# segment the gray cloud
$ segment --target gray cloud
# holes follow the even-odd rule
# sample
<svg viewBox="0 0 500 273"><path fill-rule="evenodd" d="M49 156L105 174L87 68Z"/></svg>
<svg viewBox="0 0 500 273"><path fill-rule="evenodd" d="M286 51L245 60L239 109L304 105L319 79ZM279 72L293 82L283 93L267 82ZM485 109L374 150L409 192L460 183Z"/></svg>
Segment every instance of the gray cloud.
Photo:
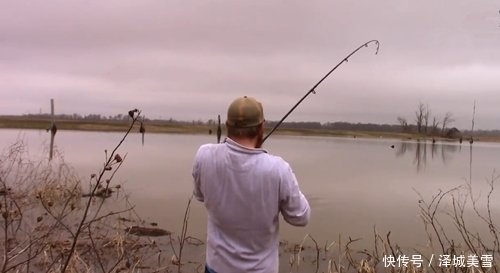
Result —
<svg viewBox="0 0 500 273"><path fill-rule="evenodd" d="M240 95L253 95L263 102L268 120L278 119L328 71L354 49L368 40L377 39L381 42L380 53L375 57L375 47L363 49L335 72L288 119L295 120L374 122L394 123L398 114L410 118L419 101L429 104L437 115L451 110L457 118L456 126L469 128L473 101L477 99L477 128L494 128L499 91L500 59L500 15L497 1L436 0L346 1L288 1L182 1L178 0L154 1L111 0L98 2L53 0L47 1L0 0L0 104L5 114L18 114L48 110L48 99L55 98L57 112L115 114L136 107L143 109L146 116L185 119L208 119L224 113L231 100Z"/></svg>

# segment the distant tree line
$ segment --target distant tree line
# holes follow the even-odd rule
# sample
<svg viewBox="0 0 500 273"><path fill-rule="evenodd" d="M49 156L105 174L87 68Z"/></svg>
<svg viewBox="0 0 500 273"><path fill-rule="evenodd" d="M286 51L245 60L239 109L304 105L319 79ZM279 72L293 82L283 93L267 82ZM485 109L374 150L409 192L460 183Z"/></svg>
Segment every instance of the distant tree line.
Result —
<svg viewBox="0 0 500 273"><path fill-rule="evenodd" d="M457 128L448 128L455 120L451 112L448 112L442 117L435 116L427 105L420 103L415 113L414 121L401 117L396 118L399 124L381 124L365 123L335 122L328 122L324 123L318 122L283 122L279 127L285 129L308 129L350 131L361 131L392 132L415 133L424 134L430 136L445 136L450 130L455 133L457 131L465 136L471 133L467 130L460 132ZM56 119L63 120L109 121L126 122L131 118L126 114L109 115L109 116L97 114L82 115L75 113L73 114L63 114L55 115ZM211 119L204 121L200 119L189 121L176 120L172 118L165 119L163 118L153 119L145 117L145 123L181 125L194 125L217 126L217 119ZM500 130L475 130L473 135L480 136L500 136ZM25 118L50 119L50 114L45 114L28 114L21 116ZM266 127L274 127L279 121L266 121ZM451 137L457 136L454 133Z"/></svg>

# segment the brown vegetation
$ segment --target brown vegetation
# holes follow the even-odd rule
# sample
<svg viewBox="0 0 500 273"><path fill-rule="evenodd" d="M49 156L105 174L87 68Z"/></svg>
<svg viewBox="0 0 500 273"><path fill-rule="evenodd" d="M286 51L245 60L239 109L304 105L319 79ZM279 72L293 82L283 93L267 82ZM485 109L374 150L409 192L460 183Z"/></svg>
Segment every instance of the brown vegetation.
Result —
<svg viewBox="0 0 500 273"><path fill-rule="evenodd" d="M51 161L44 158L33 158L26 149L25 143L21 140L5 149L0 159L0 189L6 189L1 198L0 209L2 217L0 222L2 242L0 252L2 259L0 272L136 272L141 270L154 268L157 272L169 269L171 265L170 259L162 257L159 244L149 237L156 236L169 236L169 243L174 251L172 233L163 229L146 227L129 202L122 185L113 183L113 177L125 161L127 155L121 156L116 152L131 131L141 112L137 110L127 133L111 153L105 152L106 160L99 172L89 175L88 185L91 190L85 194L83 188L86 183L72 170L59 152ZM127 206L117 211L106 211L106 201L114 192L116 201L121 193L125 195L121 198ZM186 242L196 245L200 242L186 236L179 238L181 246ZM158 263L156 267L151 261L148 266L141 264L151 258L153 254ZM103 196L102 192L108 193Z"/></svg>
<svg viewBox="0 0 500 273"><path fill-rule="evenodd" d="M189 216L192 198L188 200L184 216L182 229L178 235L158 227L148 228L128 200L124 187L114 182L112 178L126 160L126 155L120 155L116 152L132 129L140 114L139 110L129 124L129 129L121 141L111 153L105 152L105 162L98 173L88 175L89 199L82 198L86 182L75 173L58 153L50 163L45 158L35 158L27 152L25 143L20 141L7 148L0 158L0 187L4 194L0 196L0 235L3 239L0 249L1 264L0 272L165 272L182 271L186 272L203 271L204 256L199 256L195 262L188 254L204 242L188 235ZM339 237L334 242L319 242L308 233L301 242L280 241L282 262L280 266L283 271L316 272L421 272L425 271L440 272L497 272L500 268L496 261L500 258L500 241L498 237L499 230L493 218L490 203L495 181L499 176L493 175L489 183L491 190L486 197L485 213L478 205L478 198L473 193L470 179L462 186L445 192L441 191L429 200L420 195L420 215L429 240L426 249L404 249L390 241L390 232L381 235L374 226L373 249L356 249L355 245L360 239ZM481 222L488 226L491 234L476 234L463 216L467 206L471 206ZM439 263L440 254L466 258L464 267L453 265L446 267ZM460 236L453 239L440 223L451 218ZM110 201L120 199L125 201L126 206L120 210L107 210ZM114 188L113 196L106 198L97 198L96 194L99 190ZM424 265L414 264L416 255L420 255ZM388 267L389 257L393 257L396 267ZM470 264L472 257L477 257L477 263L468 267L467 258ZM451 209L442 208L447 201L451 200ZM491 255L494 260L488 261L485 255ZM397 266L402 262L407 262L406 266ZM154 239L149 236L159 236Z"/></svg>

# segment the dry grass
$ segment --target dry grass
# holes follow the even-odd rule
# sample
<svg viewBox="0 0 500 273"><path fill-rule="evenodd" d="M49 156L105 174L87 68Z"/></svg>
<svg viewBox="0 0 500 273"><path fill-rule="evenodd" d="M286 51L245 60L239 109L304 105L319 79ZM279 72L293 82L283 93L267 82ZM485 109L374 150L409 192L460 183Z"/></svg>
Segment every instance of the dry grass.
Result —
<svg viewBox="0 0 500 273"><path fill-rule="evenodd" d="M176 259L179 263L173 263L166 257L162 257L160 246L154 239L130 234L131 227L138 227L142 230L149 230L129 202L124 187L113 182L113 177L125 161L127 155L121 156L116 152L134 126L141 113L135 110L134 119L123 139L111 153L105 152L106 160L97 174L89 174L87 179L79 176L64 160L62 154L56 152L54 158L50 161L44 157L39 157L29 154L26 143L22 139L5 149L0 157L0 213L1 239L0 255L2 260L0 272L141 272L145 270L156 272L169 272L171 268L179 267L181 254ZM125 205L119 210L107 210L109 203L105 205L106 200L119 201ZM184 232L182 244L190 242ZM157 267L150 263L152 256L157 262ZM115 193L102 195L110 189ZM175 239L170 239L169 244ZM168 234L172 232L163 231Z"/></svg>
<svg viewBox="0 0 500 273"><path fill-rule="evenodd" d="M491 178L486 180L490 188L485 197L481 200L481 194L474 194L470 178L462 185L444 192L440 190L436 195L427 200L418 192L419 197L420 217L427 235L428 241L425 247L404 250L390 240L391 231L384 235L379 234L374 226L373 231L374 244L372 250L357 250L354 244L362 239L340 238L332 243L326 242L322 247L310 234L306 235L300 244L292 244L290 247L288 242L282 242L290 256L289 267L298 269L302 266L307 266L310 272L342 272L353 271L366 273L383 272L499 272L500 248L499 229L494 219L491 203L495 182L500 176L493 172ZM473 229L479 223L486 225L490 234L480 234ZM456 230L445 229L442 224L446 221L451 221ZM474 219L465 216L467 210L473 211L475 215ZM453 231L458 232L459 236L451 237ZM305 244L308 238L313 243L308 246ZM308 252L306 256L301 256L304 251Z"/></svg>
<svg viewBox="0 0 500 273"><path fill-rule="evenodd" d="M182 229L177 237L167 230L160 239L152 233L136 237L137 230L147 229L145 221L139 216L129 201L129 195L122 186L113 182L113 177L126 160L126 154L122 156L116 152L134 126L141 111L137 111L133 121L123 139L111 153L105 150L106 159L99 172L81 177L65 162L62 154L56 152L52 161L29 154L25 143L21 140L5 149L0 157L0 234L1 239L0 255L2 260L0 272L202 272L204 261L204 254L196 261L189 261L189 252L198 250L197 246L203 245L203 241L188 235L189 217L192 197L187 202ZM382 235L373 227L373 249L356 249L358 239L338 237L334 242L319 242L308 233L300 243L280 242L281 272L360 272L364 273L381 272L497 272L500 268L496 261L500 258L500 242L490 203L498 175L494 174L488 181L491 190L481 201L474 193L470 178L461 186L426 199L420 195L420 216L429 240L425 248L403 249L390 240L390 232ZM445 267L439 263L439 255L470 258L472 254L478 257L477 266L453 266ZM478 234L474 232L465 216L466 209L472 209L476 215L475 224L479 221L488 227L489 234ZM444 229L441 222L452 220L459 236L451 239L450 231ZM97 197L96 194L111 188L115 191L111 196ZM394 257L396 267L387 267L388 257ZM422 266L411 263L418 255L422 260ZM492 255L491 265L481 258L485 255ZM114 208L107 200L122 204L119 208ZM398 266L402 262L408 264Z"/></svg>

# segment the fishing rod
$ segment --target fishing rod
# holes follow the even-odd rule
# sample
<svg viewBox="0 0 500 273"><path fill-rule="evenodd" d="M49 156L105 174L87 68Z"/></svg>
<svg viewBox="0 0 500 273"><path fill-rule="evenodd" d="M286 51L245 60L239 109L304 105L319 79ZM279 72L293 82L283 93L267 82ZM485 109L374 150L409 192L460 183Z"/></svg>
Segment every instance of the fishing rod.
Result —
<svg viewBox="0 0 500 273"><path fill-rule="evenodd" d="M262 143L279 127L282 123L296 108L306 98L312 93L312 94L316 94L316 93L315 89L334 71L343 63L348 61L349 58L362 48L365 47L369 47L367 46L371 43L375 43L377 47L375 55L376 54L377 56L379 49L379 45L380 45L378 40L370 40L359 47L351 53L346 57L331 70L318 82L294 105L291 109L274 127L271 131L262 141Z"/></svg>

